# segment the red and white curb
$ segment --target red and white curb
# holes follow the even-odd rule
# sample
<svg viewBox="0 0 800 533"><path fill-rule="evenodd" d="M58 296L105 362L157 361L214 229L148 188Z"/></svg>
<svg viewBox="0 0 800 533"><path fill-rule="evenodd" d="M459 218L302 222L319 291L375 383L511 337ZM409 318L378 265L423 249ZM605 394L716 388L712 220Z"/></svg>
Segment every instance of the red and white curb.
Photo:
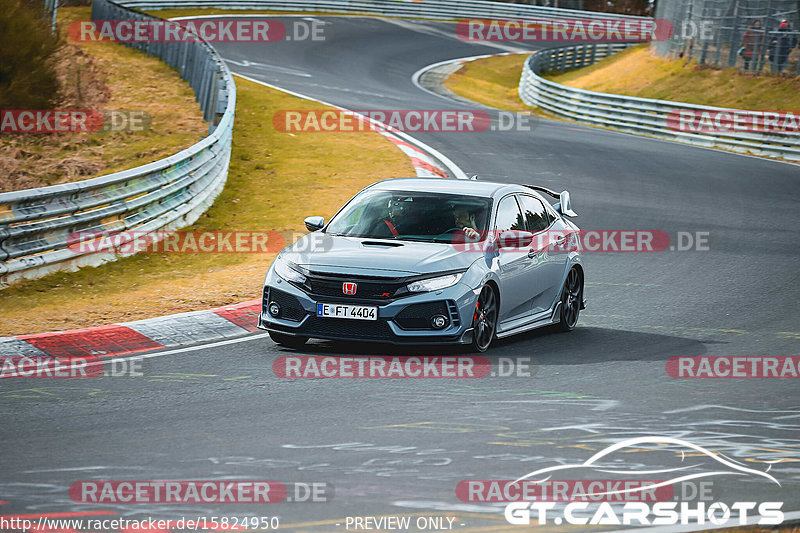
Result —
<svg viewBox="0 0 800 533"><path fill-rule="evenodd" d="M111 325L56 332L0 338L0 356L5 357L83 357L87 356L110 357L126 355L235 337L256 331L257 319L261 310L261 299L204 311L183 313ZM419 177L451 177L466 179L466 174L443 154L403 132L391 130L367 117L353 113L361 119L373 122L378 133L386 137L409 157ZM238 74L242 78L308 100L313 100L344 111L350 111L340 107Z"/></svg>
<svg viewBox="0 0 800 533"><path fill-rule="evenodd" d="M190 312L110 325L65 331L0 338L0 356L7 357L27 356L32 357L113 357L240 336L255 331L257 319L261 309L261 300L253 300L205 311Z"/></svg>
<svg viewBox="0 0 800 533"><path fill-rule="evenodd" d="M445 178L449 177L447 171L434 159L430 157L422 150L397 137L395 134L387 132L379 132L394 144L409 157L418 177L440 177Z"/></svg>

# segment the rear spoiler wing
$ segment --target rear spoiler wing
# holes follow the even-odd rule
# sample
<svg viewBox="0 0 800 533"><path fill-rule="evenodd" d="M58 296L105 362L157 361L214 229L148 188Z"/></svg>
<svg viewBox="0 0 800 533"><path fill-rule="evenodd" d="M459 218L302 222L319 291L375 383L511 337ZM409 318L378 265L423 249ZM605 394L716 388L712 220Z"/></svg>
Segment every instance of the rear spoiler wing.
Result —
<svg viewBox="0 0 800 533"><path fill-rule="evenodd" d="M543 187L534 185L523 184L523 186L550 196L559 200L559 202L554 205L555 210L565 216L572 217L579 216L572 210L571 205L570 196L569 192L565 190L559 193Z"/></svg>

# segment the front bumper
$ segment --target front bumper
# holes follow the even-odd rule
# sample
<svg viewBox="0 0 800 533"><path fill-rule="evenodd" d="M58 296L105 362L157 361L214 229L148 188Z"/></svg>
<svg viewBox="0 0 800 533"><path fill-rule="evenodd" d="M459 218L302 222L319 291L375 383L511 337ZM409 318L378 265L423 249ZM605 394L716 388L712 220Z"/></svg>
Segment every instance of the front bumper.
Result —
<svg viewBox="0 0 800 533"><path fill-rule="evenodd" d="M472 340L472 315L477 297L474 291L461 282L444 290L416 294L384 302L360 299L347 296L337 297L311 295L270 272L262 298L262 308L258 320L258 328L283 334L322 339L389 343L394 344L469 344ZM378 321L316 317L317 302L326 303L376 306L378 310ZM443 329L433 329L429 324L426 314L443 314L449 321ZM276 317L269 313L268 306L273 300L280 304L281 310L280 316Z"/></svg>

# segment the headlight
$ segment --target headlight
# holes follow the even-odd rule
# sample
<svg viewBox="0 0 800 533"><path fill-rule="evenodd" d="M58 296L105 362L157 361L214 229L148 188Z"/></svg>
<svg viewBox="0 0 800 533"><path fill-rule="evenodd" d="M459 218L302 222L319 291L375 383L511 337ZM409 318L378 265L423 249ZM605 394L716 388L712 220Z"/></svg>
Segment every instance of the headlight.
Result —
<svg viewBox="0 0 800 533"><path fill-rule="evenodd" d="M296 265L295 265L277 257L274 265L276 274L287 281L301 284L305 282L306 278L302 273L295 269Z"/></svg>
<svg viewBox="0 0 800 533"><path fill-rule="evenodd" d="M411 292L424 292L440 290L455 285L462 277L464 273L457 273L413 282L407 285L407 289Z"/></svg>

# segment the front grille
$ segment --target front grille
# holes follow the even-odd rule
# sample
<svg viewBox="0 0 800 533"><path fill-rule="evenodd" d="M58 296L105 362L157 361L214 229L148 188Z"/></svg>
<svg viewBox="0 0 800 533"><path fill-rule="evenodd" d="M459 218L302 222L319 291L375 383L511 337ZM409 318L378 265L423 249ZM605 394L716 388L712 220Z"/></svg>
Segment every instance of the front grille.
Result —
<svg viewBox="0 0 800 533"><path fill-rule="evenodd" d="M405 330L430 330L434 329L431 324L431 317L435 315L442 315L448 318L449 312L446 303L441 301L408 305L394 318L394 322L400 327Z"/></svg>
<svg viewBox="0 0 800 533"><path fill-rule="evenodd" d="M455 343L459 341L458 335L453 335L440 337L406 336L401 337L394 335L387 321L382 319L375 321L359 321L317 317L311 314L302 324L297 327L272 323L268 325L267 329L312 338L318 338L338 340L419 344Z"/></svg>
<svg viewBox="0 0 800 533"><path fill-rule="evenodd" d="M345 338L379 340L389 340L394 337L389 326L384 320L372 321L365 321L349 320L311 316L303 325L298 332L304 335L314 336L314 334L328 336Z"/></svg>
<svg viewBox="0 0 800 533"><path fill-rule="evenodd" d="M297 322L303 319L306 313L299 301L293 295L273 288L264 291L263 306L266 311L270 302L276 302L281 308L281 312L279 318Z"/></svg>
<svg viewBox="0 0 800 533"><path fill-rule="evenodd" d="M304 286L312 295L350 299L363 299L387 301L408 294L406 287L406 280L402 278L371 277L361 276L346 276L314 272L310 272L307 276L307 280ZM344 282L352 282L357 284L356 294L352 295L344 294L343 287Z"/></svg>

